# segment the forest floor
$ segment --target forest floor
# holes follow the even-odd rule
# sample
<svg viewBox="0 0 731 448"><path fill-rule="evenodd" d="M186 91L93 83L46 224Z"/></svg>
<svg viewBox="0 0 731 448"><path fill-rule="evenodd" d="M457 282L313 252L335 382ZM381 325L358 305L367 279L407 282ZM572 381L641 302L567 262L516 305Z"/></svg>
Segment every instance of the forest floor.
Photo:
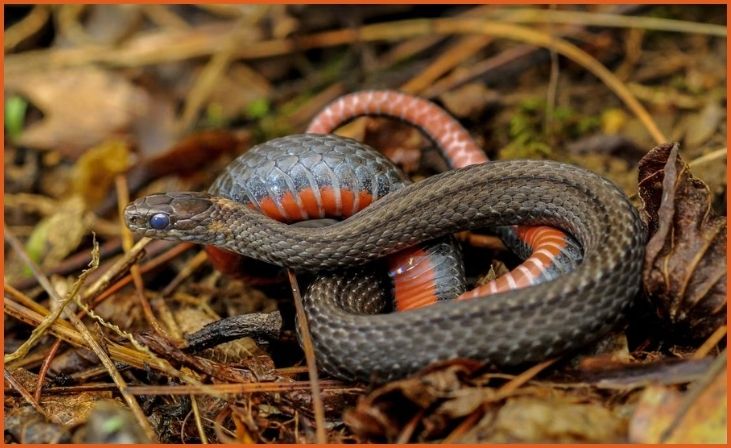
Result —
<svg viewBox="0 0 731 448"><path fill-rule="evenodd" d="M193 5L5 6L4 295L4 405L6 442L298 443L303 442L727 442L726 383L726 6L566 6L548 7L372 5L367 6ZM129 200L155 191L204 191L228 163L258 142L303 131L316 113L345 93L374 88L397 90L434 101L462 123L491 160L550 159L582 166L614 181L640 210L648 229L642 291L616 330L579 353L512 370L498 370L466 359L443 363L406 378L379 385L341 382L325 375L312 382L296 336L290 283L282 272L247 272L235 278L214 270L200 246L160 241L137 245L119 215ZM390 119L366 117L343 126L336 133L366 142L388 156L415 181L448 168L418 129ZM206 324L230 316L279 310L285 322L280 338L267 344L245 337L193 355L181 349L186 337ZM460 233L470 285L483 282L515 266L517 261L494 236Z"/></svg>

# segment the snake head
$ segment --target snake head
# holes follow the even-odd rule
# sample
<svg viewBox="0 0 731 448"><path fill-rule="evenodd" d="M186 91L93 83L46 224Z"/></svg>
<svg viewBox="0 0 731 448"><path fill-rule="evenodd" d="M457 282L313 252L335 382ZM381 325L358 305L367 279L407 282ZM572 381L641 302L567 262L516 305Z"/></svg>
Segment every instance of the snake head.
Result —
<svg viewBox="0 0 731 448"><path fill-rule="evenodd" d="M187 192L179 192L177 193L159 193L140 198L129 204L125 209L125 219L127 227L134 232L148 237L186 241L200 241L200 236L206 234L207 223L216 206L207 193Z"/></svg>

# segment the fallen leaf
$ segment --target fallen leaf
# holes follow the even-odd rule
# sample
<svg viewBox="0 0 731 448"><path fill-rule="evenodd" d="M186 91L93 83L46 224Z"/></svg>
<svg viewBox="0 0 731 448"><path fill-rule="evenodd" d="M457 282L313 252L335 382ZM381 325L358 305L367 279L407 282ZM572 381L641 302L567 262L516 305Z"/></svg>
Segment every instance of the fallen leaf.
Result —
<svg viewBox="0 0 731 448"><path fill-rule="evenodd" d="M709 369L711 374L707 381L698 380L695 388L682 393L675 388L657 385L648 387L642 392L630 422L629 435L631 443L716 443L725 444L727 440L727 408L726 371L725 367L720 369ZM716 359L720 362L724 359Z"/></svg>
<svg viewBox="0 0 731 448"><path fill-rule="evenodd" d="M457 89L444 93L439 97L448 111L460 118L479 116L489 105L499 102L500 96L497 92L486 88L484 83L481 82L477 83L469 83Z"/></svg>
<svg viewBox="0 0 731 448"><path fill-rule="evenodd" d="M22 398L8 397L6 393L4 424L4 439L5 443L16 442L24 444L49 444L66 443L70 442L70 435L67 428L62 425L49 422L30 405L26 404Z"/></svg>
<svg viewBox="0 0 731 448"><path fill-rule="evenodd" d="M656 147L641 160L639 166L639 194L643 203L642 214L648 225L650 238L647 244L643 274L643 284L659 315L665 321L676 326L678 331L692 339L705 338L726 321L726 219L716 214L710 205L712 199L707 186L701 181L692 176L686 163L679 157L677 144L667 144Z"/></svg>
<svg viewBox="0 0 731 448"><path fill-rule="evenodd" d="M359 400L355 408L346 412L343 419L355 434L365 439L395 442L413 418L419 418L420 414L439 406L442 412L431 412L427 417L429 421L427 429L431 437L439 432L435 428L444 429L455 416L466 415L476 407L474 400L467 399L459 392L467 388L474 390L465 380L482 365L474 361L460 360L434 365L408 378L386 384ZM444 404L451 400L460 401L451 405Z"/></svg>
<svg viewBox="0 0 731 448"><path fill-rule="evenodd" d="M56 422L64 425L70 427L85 421L90 413L93 406L98 400L106 398L111 398L111 392L107 391L101 392L82 392L72 395L52 395L46 394L41 396L40 405L49 415L52 415ZM13 371L14 377L27 389L31 391L35 389L37 382L37 375L22 368L19 368Z"/></svg>
<svg viewBox="0 0 731 448"><path fill-rule="evenodd" d="M717 130L721 120L724 116L724 111L717 100L712 100L706 104L704 108L699 112L691 116L687 125L687 131L684 143L690 147L697 147L701 145L711 138Z"/></svg>
<svg viewBox="0 0 731 448"><path fill-rule="evenodd" d="M148 97L145 91L133 85L120 75L94 67L86 67L53 71L37 71L30 73L22 73L15 72L7 75L5 87L7 91L22 95L44 113L44 119L27 127L17 139L18 144L37 149L57 149L67 157L75 159L81 155L84 150L99 143L112 134L127 131L135 117L143 115L147 109Z"/></svg>
<svg viewBox="0 0 731 448"><path fill-rule="evenodd" d="M72 179L74 190L84 201L87 208L91 208L95 206L103 199L114 182L114 177L126 171L130 163L130 154L128 144L122 139L110 139L83 153L75 164Z"/></svg>
<svg viewBox="0 0 731 448"><path fill-rule="evenodd" d="M26 248L30 256L45 268L52 267L62 260L78 246L87 232L87 225L84 219L85 207L84 202L80 196L74 195L59 203L56 212L42 220L36 225L26 243Z"/></svg>
<svg viewBox="0 0 731 448"><path fill-rule="evenodd" d="M508 400L506 404L495 413L489 413L471 430L460 439L460 443L581 443L619 442L625 439L627 421L599 403L578 403L568 397L558 397L546 398L526 397L516 397Z"/></svg>
<svg viewBox="0 0 731 448"><path fill-rule="evenodd" d="M412 126L390 119L368 118L363 142L383 153L390 160L408 174L414 173L419 166L425 141L424 137L419 130Z"/></svg>

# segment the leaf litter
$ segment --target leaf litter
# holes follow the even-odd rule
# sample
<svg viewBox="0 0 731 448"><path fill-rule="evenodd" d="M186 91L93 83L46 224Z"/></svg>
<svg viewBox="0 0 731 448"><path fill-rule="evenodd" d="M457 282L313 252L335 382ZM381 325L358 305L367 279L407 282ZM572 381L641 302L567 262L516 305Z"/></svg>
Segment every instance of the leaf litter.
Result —
<svg viewBox="0 0 731 448"><path fill-rule="evenodd" d="M118 221L116 176L125 175L132 195L173 188L203 190L228 161L260 140L300 131L315 112L345 92L374 87L402 89L437 101L463 123L491 158L543 158L573 162L613 179L640 206L649 231L642 292L624 324L593 347L544 365L500 372L464 359L438 364L407 378L380 385L347 384L323 378L319 381L326 437L329 442L725 442L725 386L726 232L725 22L715 6L611 6L539 8L440 6L428 13L419 6L255 6L96 5L33 9L26 22L21 9L8 9L6 29L14 43L6 48L6 225L46 273L66 271L54 284L70 285L88 260L92 228L104 241L100 273L119 268L102 289L81 295L104 319L86 320L88 336L61 317L28 354L5 365L6 442L151 441L149 427L161 442L311 442L319 439L317 408L295 333L290 293L283 276L255 266L238 279L214 272L207 263L192 263L195 250L150 245L142 259L144 292L157 325L178 340L219 319L260 311L281 313L283 325L275 340L238 339L193 353L152 330L127 277ZM363 118L337 130L382 150L416 180L447 168L427 139L409 126L380 118ZM6 352L12 352L39 326L52 304L15 250L6 251ZM472 284L516 264L514 257L482 235L462 235L468 276ZM418 17L459 33L462 19L506 20L498 35L429 35L398 21ZM121 393L86 341L90 334L102 344L135 395ZM575 39L591 60L557 39ZM219 41L223 35L237 43L228 54ZM102 427L106 418L118 422L118 430ZM362 35L338 31L352 29L360 20ZM657 144L659 135L683 144ZM564 55L554 58L537 43ZM73 403L58 414L58 403Z"/></svg>

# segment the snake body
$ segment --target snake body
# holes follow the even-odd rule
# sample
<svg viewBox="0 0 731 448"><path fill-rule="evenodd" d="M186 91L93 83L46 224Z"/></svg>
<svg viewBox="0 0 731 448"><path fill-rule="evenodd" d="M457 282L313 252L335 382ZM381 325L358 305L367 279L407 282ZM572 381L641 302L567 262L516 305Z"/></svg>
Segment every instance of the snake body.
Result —
<svg viewBox="0 0 731 448"><path fill-rule="evenodd" d="M332 218L341 219L354 214L387 192L396 190L408 182L394 164L377 152L368 151L333 140L327 145L269 145L249 151L230 164L209 189L209 193L234 199L256 208L271 218L284 222L299 222L310 219ZM495 229L509 248L525 261L512 271L467 292L459 247L453 238L424 243L388 258L388 271L395 309L403 311L429 305L441 300L465 299L533 285L553 279L566 272L570 272L581 259L581 248L569 236L549 227L512 226ZM451 168L459 168L488 161L486 157L465 128L436 104L418 97L390 90L355 92L341 97L328 105L313 118L307 129L307 133L328 134L354 118L365 115L385 116L403 121L417 128L435 144ZM210 260L219 271L237 276L253 269L251 260L214 246L205 246Z"/></svg>
<svg viewBox="0 0 731 448"><path fill-rule="evenodd" d="M348 219L324 228L300 228L280 223L234 199L203 193L163 193L137 199L124 210L129 229L146 236L215 245L236 253L300 271L333 271L316 278L305 295L305 308L311 328L319 366L328 373L347 379L384 380L410 373L435 361L466 357L506 366L535 361L583 346L609 330L638 291L645 231L635 209L617 186L595 174L573 166L549 161L488 162L446 172L391 192ZM583 249L583 263L559 279L527 288L502 292L489 298L437 303L429 307L398 313L372 315L386 298L378 279L361 272L358 267L418 244L462 230L516 224L553 226L574 236ZM366 146L340 137L303 134L272 140L259 147L276 146L322 149L335 139L343 145Z"/></svg>

